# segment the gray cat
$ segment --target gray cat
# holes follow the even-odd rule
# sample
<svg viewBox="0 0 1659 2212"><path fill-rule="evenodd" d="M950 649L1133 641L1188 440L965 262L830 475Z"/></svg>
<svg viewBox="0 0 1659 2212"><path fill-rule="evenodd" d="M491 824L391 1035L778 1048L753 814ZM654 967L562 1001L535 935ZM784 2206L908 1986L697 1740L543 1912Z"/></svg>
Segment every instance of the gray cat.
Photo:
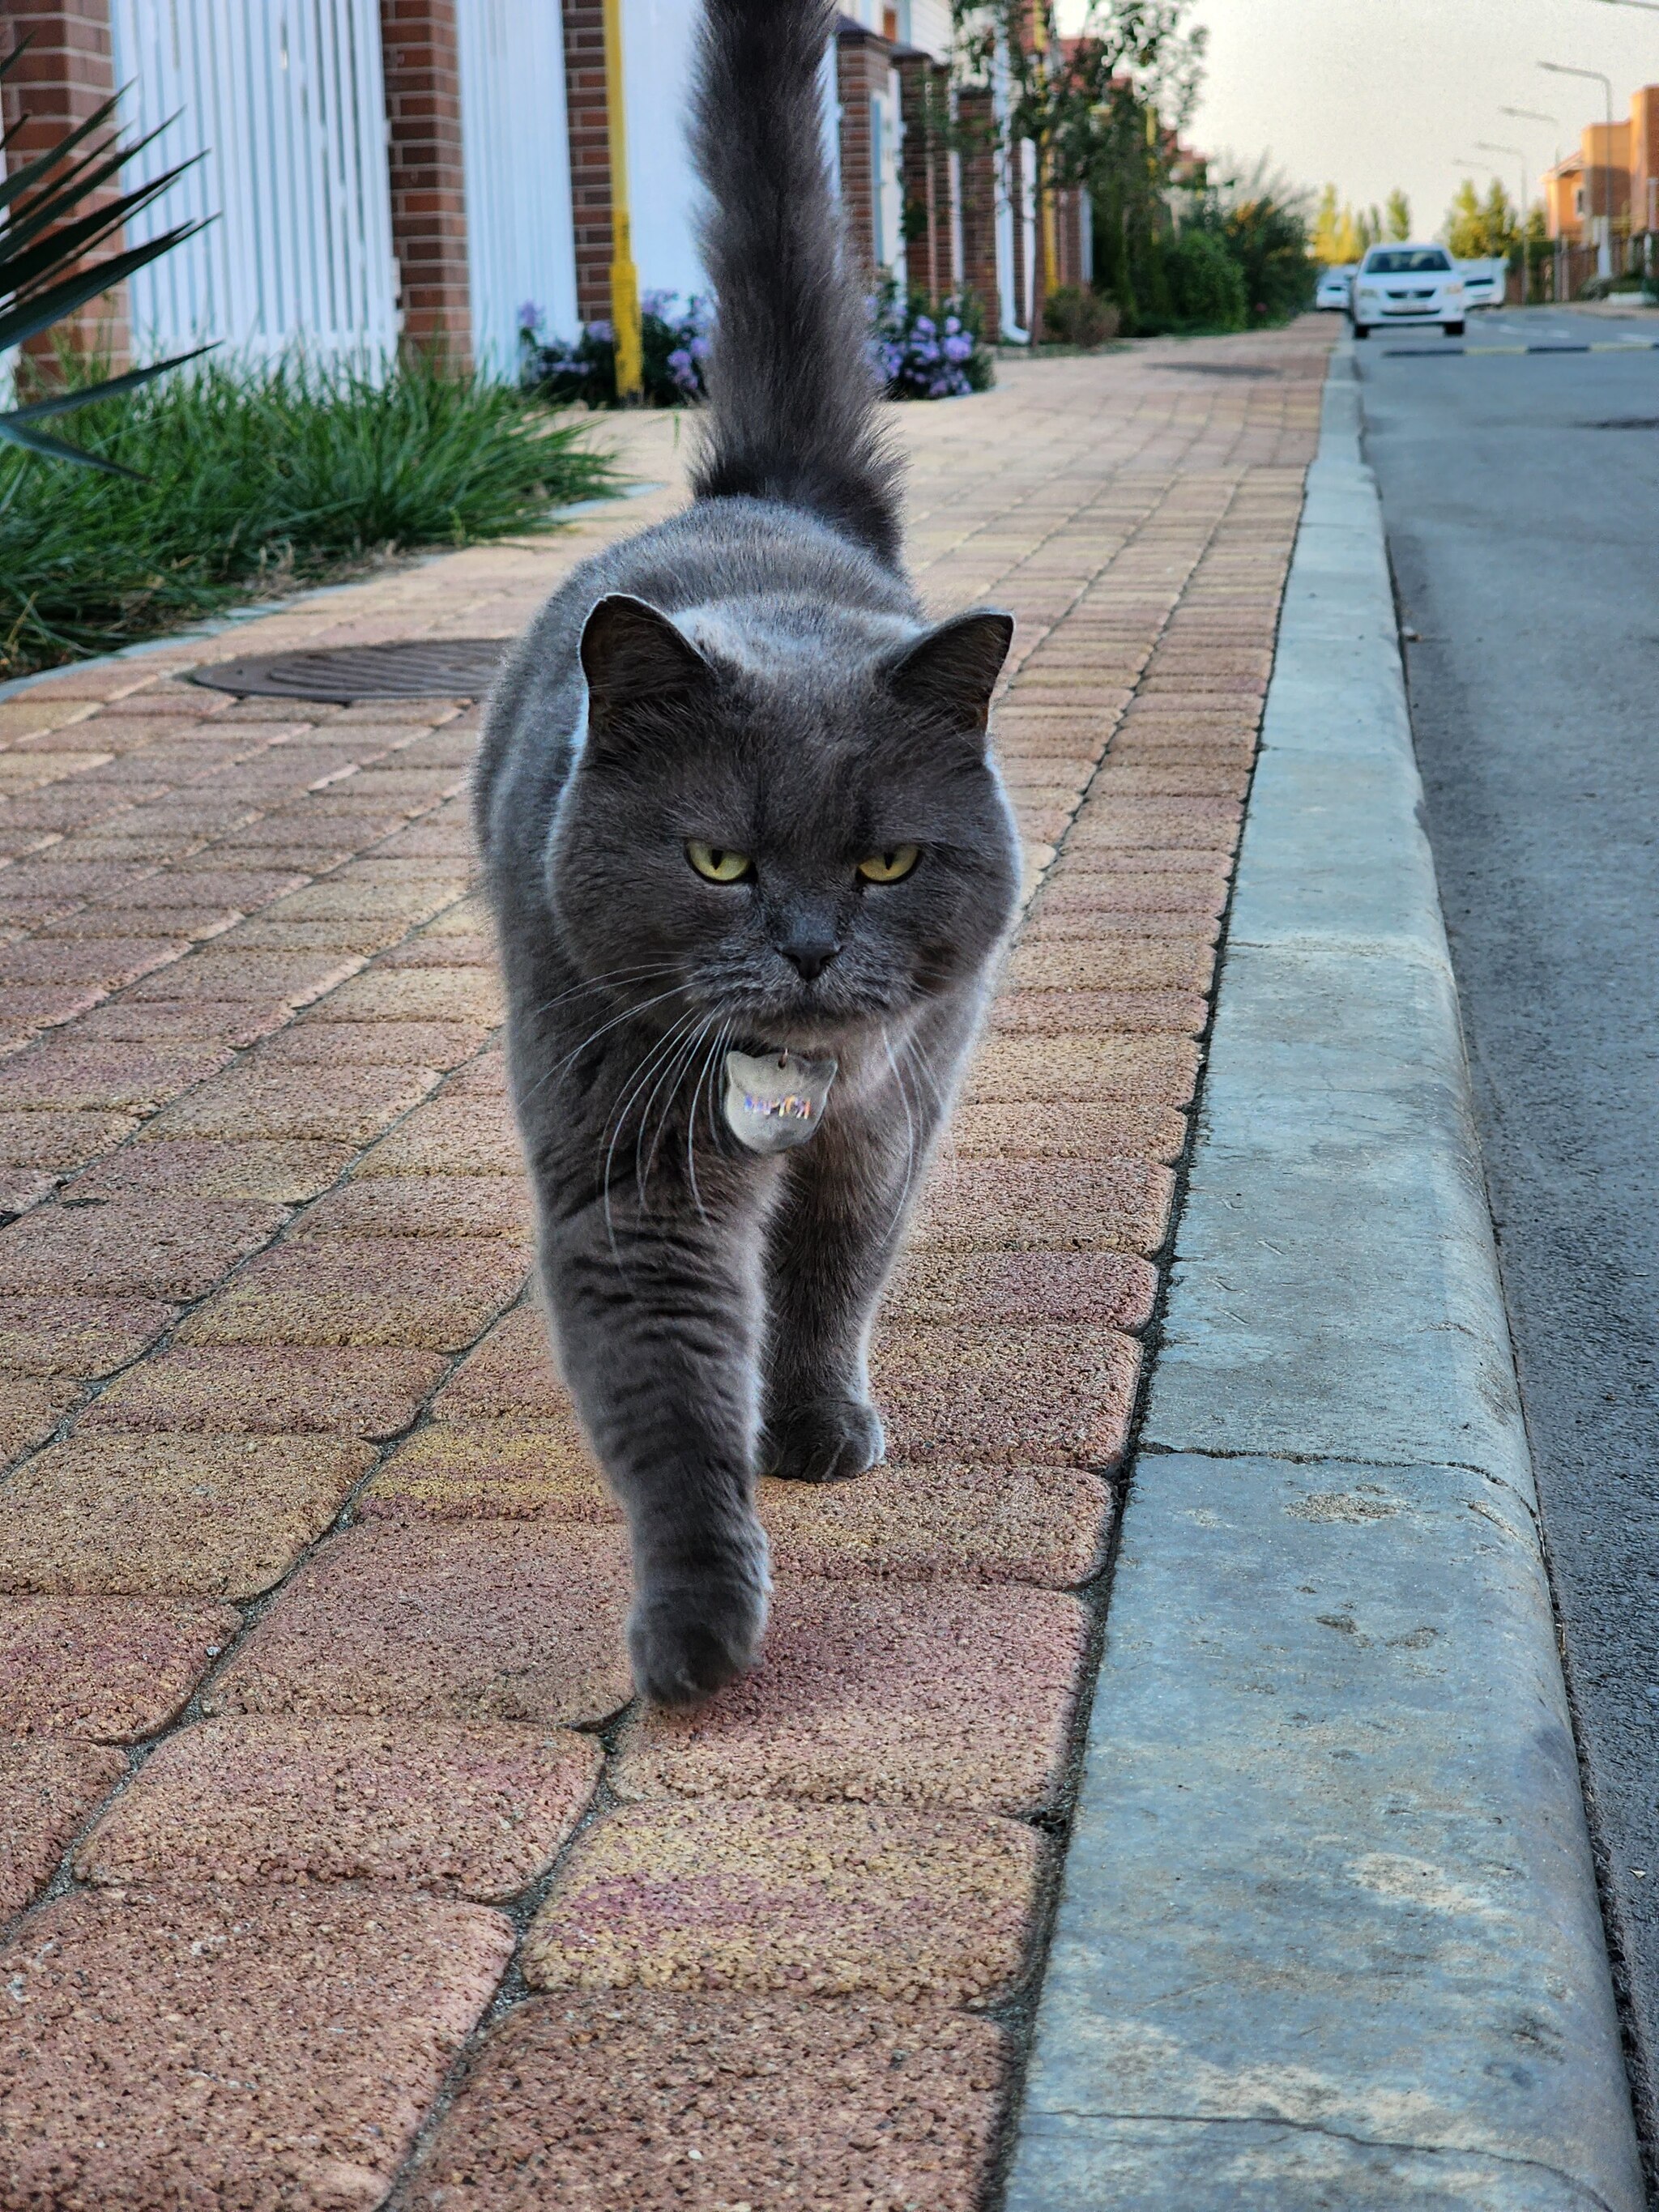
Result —
<svg viewBox="0 0 1659 2212"><path fill-rule="evenodd" d="M586 562L550 600L511 655L485 719L476 805L508 986L510 1079L538 1203L541 1267L562 1374L630 1525L637 1593L629 1636L640 1688L668 1705L702 1698L753 1662L766 1620L768 1549L752 1504L757 1472L817 1482L860 1475L884 1450L866 1365L872 1315L921 1175L981 1017L992 961L1017 904L1018 848L1009 805L987 751L988 706L1012 634L1008 616L981 611L929 628L901 563L896 466L881 441L860 293L842 266L836 213L821 155L820 64L834 27L834 0L705 0L692 136L708 204L702 246L719 303L705 431L690 509Z"/></svg>

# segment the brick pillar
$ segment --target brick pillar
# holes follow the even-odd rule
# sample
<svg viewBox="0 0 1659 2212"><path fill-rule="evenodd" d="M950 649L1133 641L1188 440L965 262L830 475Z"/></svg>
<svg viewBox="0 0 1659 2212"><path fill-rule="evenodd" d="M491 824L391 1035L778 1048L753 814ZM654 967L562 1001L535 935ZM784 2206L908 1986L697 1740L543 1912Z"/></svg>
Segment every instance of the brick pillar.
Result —
<svg viewBox="0 0 1659 2212"><path fill-rule="evenodd" d="M869 275L876 267L875 185L870 114L872 100L884 89L891 50L888 41L856 27L845 27L837 35L837 85L842 112L840 148L842 196L849 247L855 262Z"/></svg>
<svg viewBox="0 0 1659 2212"><path fill-rule="evenodd" d="M399 271L403 341L405 347L441 356L457 370L471 366L471 329L459 70L454 0L380 0L389 146L392 234Z"/></svg>
<svg viewBox="0 0 1659 2212"><path fill-rule="evenodd" d="M992 92L986 87L963 88L957 97L957 118L961 139L960 173L963 289L975 298L981 312L984 336L989 343L1000 337L1000 293L996 227L996 155Z"/></svg>
<svg viewBox="0 0 1659 2212"><path fill-rule="evenodd" d="M611 314L611 267L613 249L603 0L562 0L566 94L578 312L582 323L609 322Z"/></svg>
<svg viewBox="0 0 1659 2212"><path fill-rule="evenodd" d="M939 132L933 103L931 63L924 54L906 52L896 58L901 87L901 112L902 126L902 179L908 286L936 305L949 285L942 280L948 264L948 235L942 239L934 152ZM944 220L948 228L948 202Z"/></svg>
<svg viewBox="0 0 1659 2212"><path fill-rule="evenodd" d="M8 131L21 123L5 157L9 171L16 171L85 120L114 91L108 0L5 0L0 9L0 54L9 54L27 38L30 48L4 81L3 119ZM126 287L120 284L31 343L26 349L37 359L51 361L56 343L65 340L80 350L107 356L117 368L128 365L130 335ZM75 215L89 213L118 196L108 188L79 204ZM106 258L122 246L118 234L99 247L96 258Z"/></svg>

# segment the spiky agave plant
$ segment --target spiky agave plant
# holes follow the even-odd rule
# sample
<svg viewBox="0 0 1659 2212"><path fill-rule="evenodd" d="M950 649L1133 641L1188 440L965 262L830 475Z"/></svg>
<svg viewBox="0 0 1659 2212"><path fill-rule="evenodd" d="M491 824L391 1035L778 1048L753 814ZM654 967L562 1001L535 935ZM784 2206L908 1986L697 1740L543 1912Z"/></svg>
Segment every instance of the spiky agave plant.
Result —
<svg viewBox="0 0 1659 2212"><path fill-rule="evenodd" d="M118 94L58 143L0 179L0 359L204 228L198 222L181 224L139 246L119 251L92 266L81 265L137 214L160 197L200 155L174 167L141 186L87 210L87 204L168 125L130 144L122 144L118 125L99 139L117 112ZM41 421L135 389L207 349L198 349L0 412L0 438L34 453L132 477L134 470L59 440L36 427ZM30 43L26 38L0 64L0 79L15 67ZM0 172L6 148L21 132L27 116L0 140Z"/></svg>

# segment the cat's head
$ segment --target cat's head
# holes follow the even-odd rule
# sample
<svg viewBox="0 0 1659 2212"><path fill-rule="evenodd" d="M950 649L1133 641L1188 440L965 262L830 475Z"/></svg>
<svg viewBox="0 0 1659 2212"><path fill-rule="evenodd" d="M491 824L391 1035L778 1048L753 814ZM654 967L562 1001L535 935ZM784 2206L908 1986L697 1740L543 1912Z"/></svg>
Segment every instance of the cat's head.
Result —
<svg viewBox="0 0 1659 2212"><path fill-rule="evenodd" d="M981 969L1011 920L1019 866L1010 809L987 753L988 706L1013 630L1006 614L971 612L919 635L881 617L850 621L810 609L772 629L766 649L695 612L676 622L638 599L612 595L593 608L580 643L588 692L587 728L560 807L550 853L552 893L565 941L589 979L605 978L619 1005L666 994L655 1011L665 1024L683 1013L714 1017L749 1043L836 1050L860 1031L893 1022Z"/></svg>

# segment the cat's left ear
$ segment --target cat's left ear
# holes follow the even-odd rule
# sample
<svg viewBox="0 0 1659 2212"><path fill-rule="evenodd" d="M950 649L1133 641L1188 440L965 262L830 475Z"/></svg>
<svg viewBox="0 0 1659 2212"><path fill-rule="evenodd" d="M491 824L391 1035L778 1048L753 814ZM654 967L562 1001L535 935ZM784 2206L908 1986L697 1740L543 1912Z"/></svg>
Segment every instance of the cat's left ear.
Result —
<svg viewBox="0 0 1659 2212"><path fill-rule="evenodd" d="M909 647L890 665L887 680L900 702L963 732L982 736L987 731L991 696L1006 660L1014 631L1014 618L1000 611L981 610L959 616L938 626Z"/></svg>

